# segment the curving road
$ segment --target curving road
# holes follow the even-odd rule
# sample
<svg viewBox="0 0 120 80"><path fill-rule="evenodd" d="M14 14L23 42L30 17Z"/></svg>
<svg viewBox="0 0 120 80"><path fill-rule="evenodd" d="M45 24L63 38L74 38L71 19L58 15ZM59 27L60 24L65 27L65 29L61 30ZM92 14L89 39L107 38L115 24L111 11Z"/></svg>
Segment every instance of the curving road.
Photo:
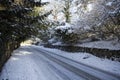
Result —
<svg viewBox="0 0 120 80"><path fill-rule="evenodd" d="M91 67L87 65L83 64L79 62L77 62L68 58L62 56L51 52L49 51L43 50L39 48L40 49L34 48L35 50L39 52L39 54L44 56L49 59L49 60L54 62L63 67L71 72L75 74L81 78L87 80L120 80L120 76L119 76L106 72L99 69L97 69L93 67Z"/></svg>
<svg viewBox="0 0 120 80"><path fill-rule="evenodd" d="M38 47L32 46L28 46L26 47L22 47L15 51L11 57L8 61L3 69L2 73L0 75L0 80L34 80L120 80L120 76L118 76L114 74L107 72L101 70L84 64L73 60L60 55L54 53L49 51L44 50Z"/></svg>

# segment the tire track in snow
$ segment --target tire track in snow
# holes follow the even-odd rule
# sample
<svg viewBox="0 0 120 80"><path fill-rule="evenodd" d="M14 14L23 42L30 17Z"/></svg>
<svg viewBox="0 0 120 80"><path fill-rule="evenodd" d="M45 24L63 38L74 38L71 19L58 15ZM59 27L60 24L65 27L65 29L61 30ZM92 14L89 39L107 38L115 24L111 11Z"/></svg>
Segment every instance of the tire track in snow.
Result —
<svg viewBox="0 0 120 80"><path fill-rule="evenodd" d="M59 79L59 77L63 78L63 80L71 80L67 75L62 72L54 66L52 64L51 65L47 59L46 61L46 56L44 60L44 56L40 54L36 54L32 56L33 59L36 58L38 58L49 65L47 66L51 68L49 69L52 69L52 73L53 75L55 71L56 75L57 73L56 78L58 74L59 76L57 80ZM39 62L34 61L36 64L39 64ZM38 53L40 52L35 52ZM31 51L32 51L32 50L31 49ZM43 56L43 57L42 58L42 56ZM38 65L38 66L39 66L40 65ZM34 57L34 58L33 58L33 57Z"/></svg>
<svg viewBox="0 0 120 80"><path fill-rule="evenodd" d="M120 77L106 72L98 69L87 66L83 64L81 64L75 61L65 57L55 54L51 54L49 53L53 53L45 50L40 49L36 49L37 51L42 52L42 55L46 56L46 57L55 62L67 69L71 71L80 76L82 76L82 77L87 79L88 80L119 80L120 78ZM70 62L81 65L84 67L87 67L89 71L90 70L93 71L91 70L95 71L91 73L97 74L98 72L97 78L96 76L86 72L85 71L75 67L67 63L62 61L61 59L66 59L70 61L68 62Z"/></svg>
<svg viewBox="0 0 120 80"><path fill-rule="evenodd" d="M86 80L102 80L98 78L87 73L71 65L69 65L69 64L62 61L48 54L43 51L36 49L37 51L42 52L40 54L44 55L46 57L54 62L55 62L60 65L67 69L68 70L83 78Z"/></svg>

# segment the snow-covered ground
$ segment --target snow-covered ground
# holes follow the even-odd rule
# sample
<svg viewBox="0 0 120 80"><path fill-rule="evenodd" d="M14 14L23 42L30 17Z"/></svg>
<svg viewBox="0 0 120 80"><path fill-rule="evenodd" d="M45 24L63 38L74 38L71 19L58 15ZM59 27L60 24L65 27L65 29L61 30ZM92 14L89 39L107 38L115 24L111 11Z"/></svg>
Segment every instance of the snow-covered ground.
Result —
<svg viewBox="0 0 120 80"><path fill-rule="evenodd" d="M110 72L115 74L120 75L120 62L108 60L109 59L102 59L92 55L93 54L85 53L80 53L82 52L76 53L70 53L66 52L56 49L45 48L41 46L39 47L42 48L42 49L50 51L56 53L54 54L58 54L66 57L74 60L80 62L91 66L102 70Z"/></svg>
<svg viewBox="0 0 120 80"><path fill-rule="evenodd" d="M94 56L88 53L70 53L55 49L43 48L45 47L40 46L36 46L32 45L34 46L23 46L18 49L14 51L11 57L5 65L0 75L0 80L4 79L13 80L83 80L85 79L80 79L79 77L62 67L57 64L56 64L40 54L41 53L35 50L36 49L41 49L46 50L52 52L55 54L61 55L63 56L71 59L88 65L94 67L116 74L120 76L120 62L115 61L111 61L107 59L102 59ZM69 77L70 79L67 78Z"/></svg>
<svg viewBox="0 0 120 80"><path fill-rule="evenodd" d="M105 49L116 50L120 50L120 43L116 41L96 41L94 42L90 42L77 45L76 46L88 47L97 48Z"/></svg>
<svg viewBox="0 0 120 80"><path fill-rule="evenodd" d="M32 53L27 51L22 48L24 47L20 48L19 49L14 51L12 56L5 65L0 76L0 80L8 80L6 79L11 80L26 80L24 79L28 80L26 79L33 80L37 80L37 75L33 75L36 74L34 68L33 67L35 66L37 71L38 67L37 69L36 65L31 59L30 57L29 59L29 55L32 55ZM26 48L25 46L24 48Z"/></svg>
<svg viewBox="0 0 120 80"><path fill-rule="evenodd" d="M0 75L0 80L66 80L64 79L61 77L59 77L63 74L59 75L56 73L57 71L58 70L53 67L52 66L48 60L43 56L41 55L37 55L40 53L38 52L37 52L33 49L28 46L24 47L26 46L22 47L14 51L12 56L11 57L5 65ZM58 68L60 67L55 64ZM63 70L62 67L61 69Z"/></svg>

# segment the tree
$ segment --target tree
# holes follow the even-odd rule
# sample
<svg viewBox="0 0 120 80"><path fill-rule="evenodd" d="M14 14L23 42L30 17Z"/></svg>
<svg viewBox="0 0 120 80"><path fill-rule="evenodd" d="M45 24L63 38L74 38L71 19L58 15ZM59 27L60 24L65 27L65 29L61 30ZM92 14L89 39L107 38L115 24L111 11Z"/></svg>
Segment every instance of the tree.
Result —
<svg viewBox="0 0 120 80"><path fill-rule="evenodd" d="M65 22L70 23L70 18L71 16L70 9L72 1L70 0L65 0L64 3L64 7L63 12L65 16L66 19Z"/></svg>
<svg viewBox="0 0 120 80"><path fill-rule="evenodd" d="M120 33L119 35L120 31L120 28L119 30L120 22L119 24L120 18L120 11L119 13L120 9L120 1L114 0L110 0L112 1L106 1L106 4L104 6L106 10L107 11L105 16L103 17L101 23L100 21L101 25L99 27L101 28L98 30L102 30L98 32L101 34L101 32L104 38L105 39L109 39L113 38L113 39L117 38L118 40L119 41L120 41L120 37L119 39Z"/></svg>
<svg viewBox="0 0 120 80"><path fill-rule="evenodd" d="M4 59L5 60L0 60L0 61L4 61L3 62L9 57L11 52L15 49L19 47L21 42L32 36L30 35L36 35L38 31L38 29L35 24L36 24L43 19L48 16L51 12L48 12L41 15L31 15L34 11L35 7L41 7L46 4L48 4L48 2L42 3L41 4L41 0L38 1L34 0L0 0L0 45L3 45L1 46L0 47L2 51L0 51L1 56L2 55L6 55L5 58L0 58L0 59Z"/></svg>
<svg viewBox="0 0 120 80"><path fill-rule="evenodd" d="M1 37L2 39L2 35L4 38L6 34L7 35L10 37L15 39L16 40L22 39L20 41L20 42L25 40L27 38L31 36L31 35L36 33L36 30L34 24L38 22L38 20L41 20L45 18L43 17L48 17L46 16L50 14L49 12L45 14L41 15L32 15L31 17L30 13L34 11L33 10L35 6L38 7L42 5L44 5L40 2L41 1L37 2L33 0L13 0L15 1L9 0L10 1L5 0L1 0L0 4L3 6L4 6L5 10L0 10L0 19L1 19L0 23L1 27L0 26ZM10 32L7 31L11 30L10 31ZM14 36L14 37L11 36L15 35ZM43 3L46 4L48 3ZM9 33L6 33L7 32Z"/></svg>

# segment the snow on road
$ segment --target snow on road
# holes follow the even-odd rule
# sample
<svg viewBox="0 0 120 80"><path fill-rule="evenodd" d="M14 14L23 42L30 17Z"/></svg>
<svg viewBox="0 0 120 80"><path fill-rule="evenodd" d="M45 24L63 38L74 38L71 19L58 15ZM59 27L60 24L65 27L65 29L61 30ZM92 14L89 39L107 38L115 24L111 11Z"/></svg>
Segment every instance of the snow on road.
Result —
<svg viewBox="0 0 120 80"><path fill-rule="evenodd" d="M22 47L14 51L12 56L11 57L5 65L0 75L0 80L7 80L5 79L12 80L72 80L70 79L75 80L85 80L81 78L72 73L59 65L55 63L50 61L50 60L45 57L41 55L37 51L33 49L28 46L24 47Z"/></svg>
<svg viewBox="0 0 120 80"><path fill-rule="evenodd" d="M42 49L50 51L55 53L66 57L79 62L83 63L87 65L89 65L96 68L109 72L115 74L120 75L120 62L116 61L112 61L107 59L98 58L98 57L91 55L93 54L85 53L80 53L82 52L76 53L70 53L66 52L56 49L45 48L41 46L37 47L36 45L37 48L42 48Z"/></svg>
<svg viewBox="0 0 120 80"><path fill-rule="evenodd" d="M13 80L85 80L80 77L74 74L68 70L59 65L54 62L51 61L42 55L38 54L41 53L37 51L33 48L40 49L38 48L51 51L58 54L72 59L83 63L88 65L102 69L106 71L108 71L114 73L118 75L120 75L120 67L119 69L120 64L119 62L107 60L108 59L101 59L87 53L68 53L60 50L54 49L50 49L39 46L23 46L13 52L13 54L6 64L5 65L0 75L0 80L4 79Z"/></svg>

